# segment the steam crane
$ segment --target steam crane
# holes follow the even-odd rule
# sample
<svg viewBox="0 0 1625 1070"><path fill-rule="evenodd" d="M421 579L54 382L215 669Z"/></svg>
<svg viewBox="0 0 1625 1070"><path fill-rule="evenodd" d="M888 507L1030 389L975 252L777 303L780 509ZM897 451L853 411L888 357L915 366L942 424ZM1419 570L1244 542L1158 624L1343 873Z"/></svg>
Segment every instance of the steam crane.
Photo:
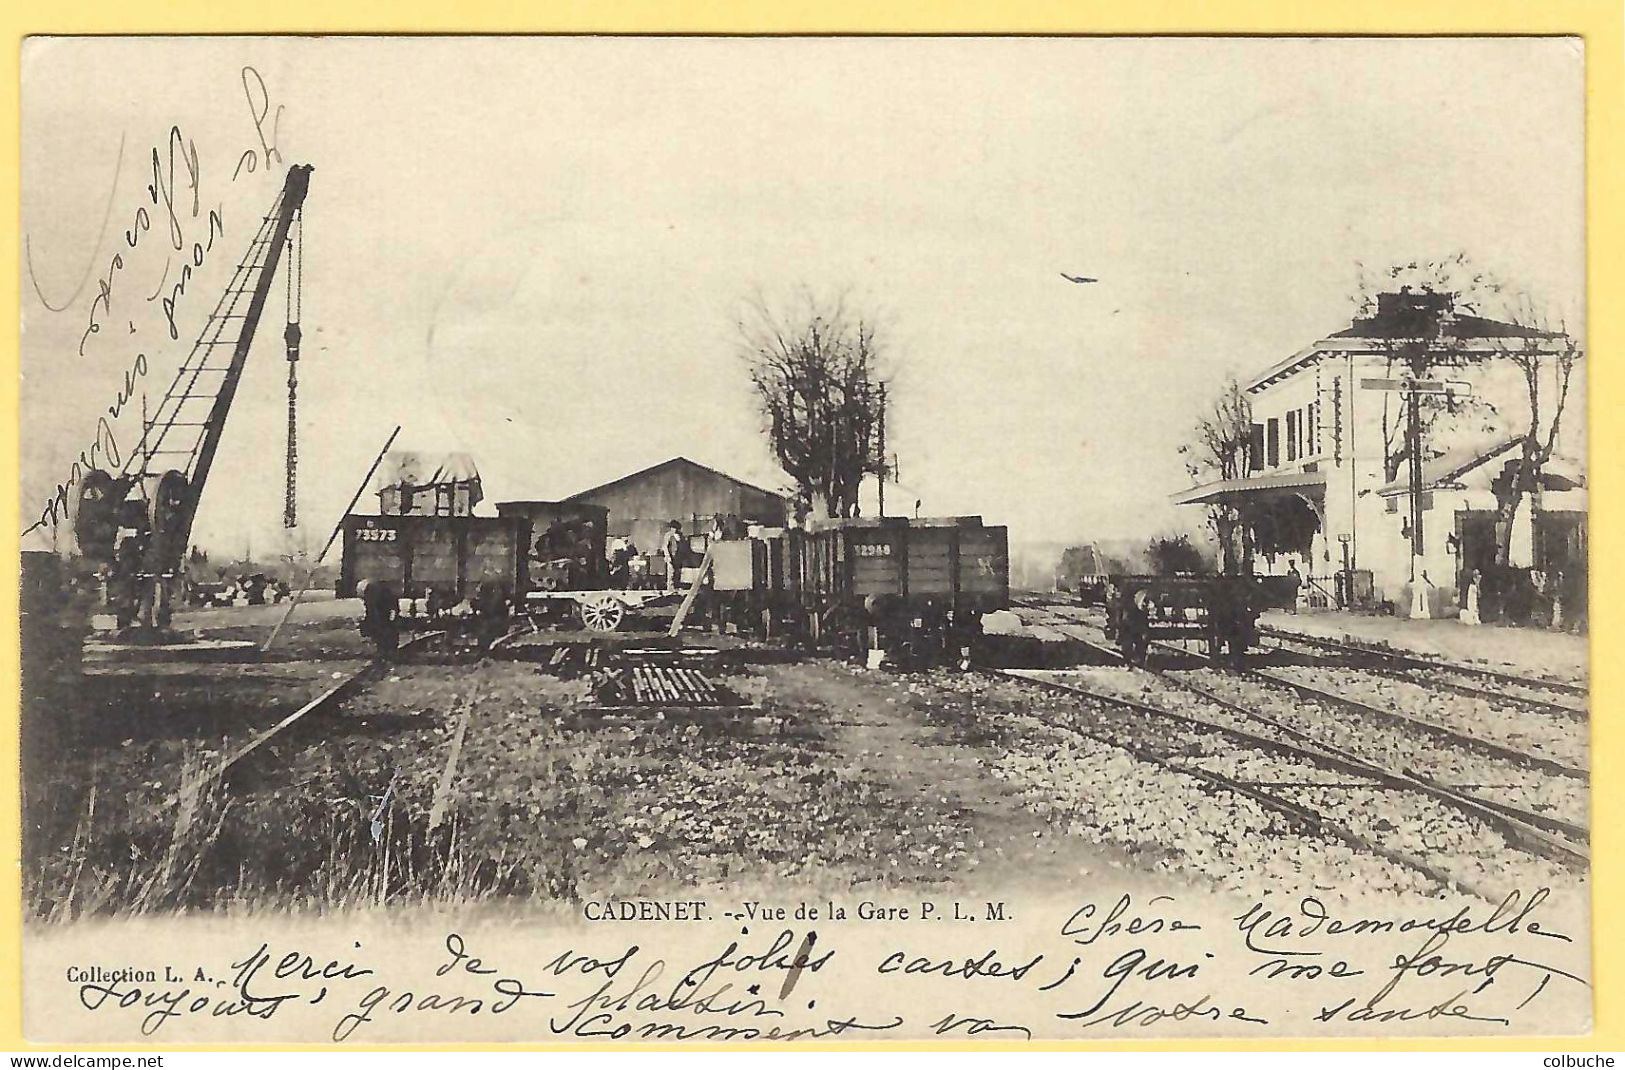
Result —
<svg viewBox="0 0 1625 1070"><path fill-rule="evenodd" d="M297 234L312 167L295 165L219 300L155 411L144 418L140 444L117 476L97 469L82 478L73 532L82 554L109 569L109 593L123 629L135 624L147 631L166 628L182 581L193 524L253 340L285 249L289 249L289 302L286 341L289 370L289 424L286 521L292 521L295 370L299 344L298 273L300 258L290 239Z"/></svg>

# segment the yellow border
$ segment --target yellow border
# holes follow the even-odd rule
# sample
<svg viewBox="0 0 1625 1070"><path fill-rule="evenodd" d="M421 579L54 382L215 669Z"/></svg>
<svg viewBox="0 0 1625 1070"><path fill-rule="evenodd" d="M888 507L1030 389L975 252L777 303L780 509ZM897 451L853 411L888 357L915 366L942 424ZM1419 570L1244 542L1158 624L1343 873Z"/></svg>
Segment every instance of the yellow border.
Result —
<svg viewBox="0 0 1625 1070"><path fill-rule="evenodd" d="M681 0L603 4L583 0L519 6L470 0L455 5L417 0L371 5L359 0L289 0L273 5L176 0L133 6L125 0L82 0L3 15L11 45L0 69L6 85L18 88L21 39L29 34L200 33L654 33L801 34L847 33L1218 34L1570 34L1585 37L1587 70L1588 333L1591 451L1594 458L1619 458L1625 443L1619 420L1607 418L1621 394L1619 358L1625 333L1625 311L1612 297L1625 292L1623 139L1625 131L1625 40L1620 0L1366 0L1362 3L1304 3L1299 0L1107 0L1072 4L1034 0L991 4L960 1L878 4L854 0L769 5ZM1596 1032L1589 1038L1365 1041L1070 1042L1019 1046L1019 1050L1390 1050L1584 1052L1625 1050L1625 942L1607 939L1611 930L1605 910L1594 927ZM1625 749L1612 704L1621 694L1620 666L1609 657L1593 658L1594 769L1593 840L1595 904L1621 903L1625 817L1618 766ZM22 1051L20 977L19 803L16 761L0 766L0 849L8 877L0 887L0 1047ZM20 291L19 108L13 103L0 114L6 166L0 176L0 200L12 206L12 226L0 227L0 285L11 320L0 342L0 414L9 428L17 427ZM1619 650L1620 567L1616 557L1622 471L1606 463L1592 463L1592 651ZM17 754L16 584L0 582L0 616L7 630L0 667L6 696L0 751ZM20 503L14 489L0 497L0 529L5 561L16 561ZM0 486L19 487L15 439L11 439L0 464ZM893 1044L898 1049L929 1050L964 1044ZM654 1050L648 1045L595 1045L596 1049ZM157 1050L231 1051L227 1046ZM482 1051L499 1046L446 1046ZM1015 1045L977 1045L990 1051Z"/></svg>

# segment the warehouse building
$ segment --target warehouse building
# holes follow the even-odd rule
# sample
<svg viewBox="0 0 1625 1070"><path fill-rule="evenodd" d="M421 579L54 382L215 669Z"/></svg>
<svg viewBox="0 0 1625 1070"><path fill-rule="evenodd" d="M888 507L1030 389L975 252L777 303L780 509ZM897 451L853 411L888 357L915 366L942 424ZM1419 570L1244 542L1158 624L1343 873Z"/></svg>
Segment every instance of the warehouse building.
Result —
<svg viewBox="0 0 1625 1070"><path fill-rule="evenodd" d="M562 500L565 504L588 505L607 510L609 539L628 538L642 551L657 550L664 531L673 519L680 523L686 535L704 535L718 518L736 518L742 522L773 527L784 526L792 515L789 498L680 456L573 494Z"/></svg>

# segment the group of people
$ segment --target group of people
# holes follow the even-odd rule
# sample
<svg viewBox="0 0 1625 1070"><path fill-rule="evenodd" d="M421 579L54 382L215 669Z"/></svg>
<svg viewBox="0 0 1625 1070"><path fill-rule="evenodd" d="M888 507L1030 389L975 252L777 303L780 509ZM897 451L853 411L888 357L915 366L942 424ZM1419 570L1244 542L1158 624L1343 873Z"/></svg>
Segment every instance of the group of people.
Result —
<svg viewBox="0 0 1625 1070"><path fill-rule="evenodd" d="M673 518L663 529L658 546L652 555L643 554L631 536L613 539L605 552L606 585L611 589L645 589L661 582L669 592L680 589L683 568L692 564L688 536L684 534L682 522ZM558 520L536 539L533 555L543 568L560 572L553 585L560 589L587 589L594 584L594 533L590 520L572 521ZM736 519L719 517L712 523L711 538L740 537L744 534L743 524ZM659 577L654 574L651 558L658 558L661 566Z"/></svg>
<svg viewBox="0 0 1625 1070"><path fill-rule="evenodd" d="M656 554L661 560L665 589L673 593L681 588L683 569L694 564L689 535L684 534L682 522L673 518L663 529ZM628 537L614 542L609 555L610 587L622 587L636 589L654 581L649 574L647 559L641 557L633 540ZM741 518L732 515L714 517L707 533L709 541L744 538L748 533L747 525Z"/></svg>
<svg viewBox="0 0 1625 1070"><path fill-rule="evenodd" d="M1584 632L1588 624L1586 577L1583 568L1517 569L1475 568L1463 576L1459 618L1463 624L1477 625L1496 620L1569 632Z"/></svg>
<svg viewBox="0 0 1625 1070"><path fill-rule="evenodd" d="M591 520L560 520L556 520L536 538L533 548L532 580L537 586L554 590L583 590L603 586L609 589L636 590L661 588L674 593L682 588L683 570L697 563L682 521L674 519L665 524L653 552L643 553L631 535L609 539L601 562L595 559L596 531ZM735 516L719 516L713 519L707 534L710 540L743 538L749 533L746 522Z"/></svg>
<svg viewBox="0 0 1625 1070"><path fill-rule="evenodd" d="M650 558L642 554L631 536L614 539L608 551L608 586L612 589L641 590L652 586L657 582L650 569ZM657 553L663 564L664 584L667 591L677 590L687 553L687 538L683 535L681 522L672 519L663 531Z"/></svg>

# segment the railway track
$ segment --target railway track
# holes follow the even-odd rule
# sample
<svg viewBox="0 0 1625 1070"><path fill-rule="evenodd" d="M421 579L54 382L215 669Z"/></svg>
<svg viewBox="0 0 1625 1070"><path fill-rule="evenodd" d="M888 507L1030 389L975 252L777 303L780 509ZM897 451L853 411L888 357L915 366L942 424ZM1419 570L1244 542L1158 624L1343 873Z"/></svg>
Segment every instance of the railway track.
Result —
<svg viewBox="0 0 1625 1070"><path fill-rule="evenodd" d="M1295 647L1322 657L1332 653L1350 659L1349 667L1411 681L1440 690L1567 717L1588 718L1589 687L1580 684L1459 663L1386 647L1335 640L1272 626L1261 626L1260 635L1273 640L1278 648ZM1101 616L1100 612L1060 596L1031 595L1011 601L1017 606L1041 611L1062 622Z"/></svg>
<svg viewBox="0 0 1625 1070"><path fill-rule="evenodd" d="M344 676L313 698L265 729L256 733L243 745L235 749L192 781L181 786L178 798L196 797L201 788L209 781L225 779L255 756L266 753L273 741L297 725L308 723L317 716L331 712L374 682L386 672L392 663L382 658L375 658L359 669ZM445 632L426 632L413 637L399 648L398 653L409 654L426 649L445 636Z"/></svg>
<svg viewBox="0 0 1625 1070"><path fill-rule="evenodd" d="M1260 726L1273 737L1272 747L1290 746L1297 758L1356 773L1390 790L1403 790L1426 796L1432 803L1496 828L1512 845L1572 869L1588 865L1587 830L1580 822L1507 803L1483 792L1511 792L1530 797L1529 771L1584 780L1585 771L1449 731L1430 731L1430 738L1487 753L1493 764L1484 764L1486 771L1510 775L1483 777L1478 783L1452 785L1411 763L1383 761L1384 748L1357 749L1332 742L1306 724L1295 725L1260 711L1246 696L1222 693L1193 681L1185 673L1146 670L1159 685L1182 693L1186 704L1192 700L1215 721L1227 722L1232 729L1246 724L1256 732ZM1290 691L1296 699L1378 720L1406 731L1424 732L1420 722L1349 699L1256 674L1243 674L1239 679ZM1008 675L1166 720L1192 720L1188 715L1125 697L1016 671ZM1032 606L1051 617L1044 625L1066 629L1073 637L1122 662L1101 633L1072 612L1056 613L1050 606ZM1199 664L1207 661L1206 657L1158 644ZM1391 745L1385 754L1405 753ZM1249 792L1269 786L1253 784Z"/></svg>
<svg viewBox="0 0 1625 1070"><path fill-rule="evenodd" d="M255 756L266 753L273 742L297 725L308 723L321 715L330 713L374 683L401 659L428 654L438 654L454 663L466 662L470 655L483 656L512 650L517 642L537 633L534 624L527 620L517 623L502 634L472 647L440 649L451 633L440 630L417 633L397 647L394 658L375 658L359 669L342 677L315 697L265 729L256 733L243 745L235 749L191 783L181 787L182 796L189 792L194 796L204 783L225 778Z"/></svg>
<svg viewBox="0 0 1625 1070"><path fill-rule="evenodd" d="M1243 670L1241 674L1262 684L1291 690L1300 697L1316 703L1339 706L1361 716L1385 721L1488 757L1519 763L1555 776L1581 781L1590 779L1584 760L1586 737L1582 726L1569 722L1519 725L1526 731L1513 732L1503 724L1498 727L1457 715L1453 726L1445 705L1428 702L1426 686L1412 683L1412 706L1424 707L1426 715L1390 708L1330 689L1347 682L1348 670L1340 666L1294 666L1270 670L1255 668ZM1488 738L1497 731L1507 738L1503 740ZM1403 702L1403 694L1394 697Z"/></svg>
<svg viewBox="0 0 1625 1070"><path fill-rule="evenodd" d="M1285 731L1267 735L1175 712L1162 707L1018 670L983 670L993 675L1133 714L1134 723L1120 716L1090 723L1046 720L1051 726L1124 751L1138 759L1193 778L1213 790L1239 795L1278 815L1303 832L1325 836L1419 874L1441 888L1460 888L1493 903L1501 896L1489 880L1508 848L1524 851L1572 871L1584 871L1588 857L1558 836L1522 824L1516 817L1487 808L1466 806L1443 789L1377 768L1352 755L1334 753L1308 740L1293 740ZM1434 810L1409 823L1408 833L1433 848L1431 857L1385 844L1398 828L1388 819L1397 812L1390 803L1372 806L1374 798L1392 799L1398 793Z"/></svg>
<svg viewBox="0 0 1625 1070"><path fill-rule="evenodd" d="M1552 775L1583 782L1589 780L1589 771L1583 760L1586 744L1582 729L1573 725L1572 716L1585 717L1584 711L1563 710L1567 725L1522 725L1533 738L1503 741L1491 739L1468 728L1369 702L1303 680L1295 667L1277 667L1276 671L1254 667L1231 671L1262 686L1293 691L1299 698L1381 721L1493 759L1524 765ZM1049 618L1042 623L1109 655L1118 656L1106 639L1101 623L1082 607L1034 607ZM1152 643L1159 649L1199 665L1213 664L1206 654L1165 643ZM1362 673L1365 667L1334 662L1318 653L1310 656L1336 680L1339 673ZM1410 687L1428 689L1432 682L1412 676L1379 674L1384 679L1396 679ZM1468 697L1487 702L1493 699L1480 689L1471 689ZM1436 689L1460 694L1458 687L1446 686ZM1522 702L1514 702L1501 705L1529 709ZM1552 712L1542 705L1537 712Z"/></svg>
<svg viewBox="0 0 1625 1070"><path fill-rule="evenodd" d="M1267 626L1259 632L1274 642L1277 649L1289 650L1330 661L1333 654L1346 660L1339 663L1367 672L1489 702L1494 705L1512 707L1574 719L1588 719L1588 689L1580 685L1508 673L1341 642ZM1482 686L1481 681L1493 683L1495 687Z"/></svg>
<svg viewBox="0 0 1625 1070"><path fill-rule="evenodd" d="M1292 650L1330 662L1334 654L1346 659L1338 665L1502 705L1577 719L1588 718L1588 686L1437 659L1388 648L1344 642L1270 626L1260 626L1260 635L1271 640L1277 650ZM1028 596L1011 602L1018 607L1043 613L1049 618L1039 622L1045 627L1062 629L1075 622L1101 623L1104 611L1063 599Z"/></svg>

